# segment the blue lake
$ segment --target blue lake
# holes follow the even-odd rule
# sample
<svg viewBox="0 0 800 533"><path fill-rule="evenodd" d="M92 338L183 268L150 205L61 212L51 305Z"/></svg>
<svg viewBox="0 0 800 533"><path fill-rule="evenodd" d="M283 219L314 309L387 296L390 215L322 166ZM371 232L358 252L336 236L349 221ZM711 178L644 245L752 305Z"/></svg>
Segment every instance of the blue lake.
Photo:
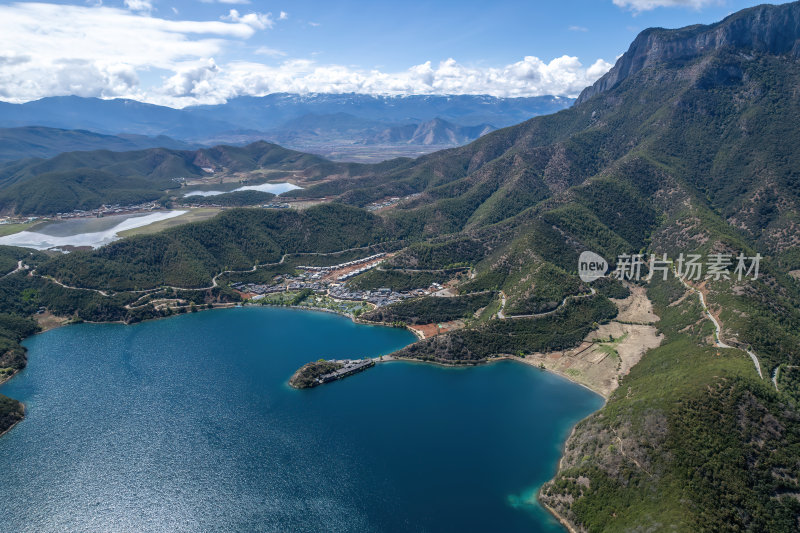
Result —
<svg viewBox="0 0 800 533"><path fill-rule="evenodd" d="M199 313L129 326L84 324L57 329L28 339L29 367L1 388L0 392L26 403L27 418L0 440L2 527L3 532L125 532L162 531L219 532L512 532L562 531L559 525L539 505L524 503L555 471L561 447L574 423L603 405L601 397L552 374L512 362L458 369L402 362L385 363L350 378L310 390L296 391L285 384L295 369L311 359L384 355L415 340L406 330L359 325L333 314L251 307Z"/></svg>

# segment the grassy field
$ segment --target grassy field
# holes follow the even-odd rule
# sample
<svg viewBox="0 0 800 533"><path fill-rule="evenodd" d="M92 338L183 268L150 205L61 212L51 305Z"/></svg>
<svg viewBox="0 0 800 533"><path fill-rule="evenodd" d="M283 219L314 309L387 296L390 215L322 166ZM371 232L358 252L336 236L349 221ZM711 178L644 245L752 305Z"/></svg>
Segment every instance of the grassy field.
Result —
<svg viewBox="0 0 800 533"><path fill-rule="evenodd" d="M8 224L4 224L0 225L0 237L9 235L13 234L29 229L33 226L39 222L26 222L28 223Z"/></svg>
<svg viewBox="0 0 800 533"><path fill-rule="evenodd" d="M128 237L136 235L154 234L169 228L189 223L198 222L212 218L222 210L218 208L197 208L190 210L182 215L172 218L156 222L149 225L131 229L119 233L119 237Z"/></svg>

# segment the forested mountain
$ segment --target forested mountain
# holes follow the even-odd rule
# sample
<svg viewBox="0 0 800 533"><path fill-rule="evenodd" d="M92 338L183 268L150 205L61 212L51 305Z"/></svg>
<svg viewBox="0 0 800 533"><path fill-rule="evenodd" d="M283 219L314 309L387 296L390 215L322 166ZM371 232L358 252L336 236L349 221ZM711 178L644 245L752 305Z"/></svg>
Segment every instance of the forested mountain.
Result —
<svg viewBox="0 0 800 533"><path fill-rule="evenodd" d="M213 285L215 275L226 269L249 270L255 263L279 263L284 254L392 245L399 251L383 267L353 281L369 287L445 270L471 268L471 275L458 282L459 299L444 305L423 299L383 310L367 318L392 321L472 316L466 327L412 344L395 355L452 364L476 364L495 356L565 349L577 345L593 329L617 315L610 298L625 296L626 288L610 282L589 286L576 276L578 254L589 249L616 263L621 254L764 255L758 279L705 279L688 289L673 277L633 283L633 289L645 289L660 319L656 324L663 337L620 382L603 409L579 424L568 442L558 476L543 488L540 498L579 531L796 531L800 522L800 398L795 369L800 363L800 283L787 273L800 267L800 162L795 148L800 135L800 108L795 94L800 78L800 2L747 9L713 25L643 32L608 75L586 90L574 107L488 134L467 146L380 165L338 165L336 177L287 194L302 197L332 196L351 206L325 205L298 212L231 210L212 220L118 242L91 252L76 252L53 259L36 258L37 273L76 286L109 292L78 291L86 301L69 304L49 278L16 274L0 279L0 288L13 313L27 314L34 305L45 305L83 318L133 320L149 316L124 305L140 298L130 290L222 289ZM272 161L297 169L322 168L331 163L270 147L282 156ZM378 215L356 208L394 196L404 199ZM262 160L258 146L243 165ZM712 313L721 325L717 332L705 313ZM499 320L501 310L520 318ZM189 156L174 159L191 169ZM705 294L702 306L694 290Z"/></svg>
<svg viewBox="0 0 800 533"><path fill-rule="evenodd" d="M94 151L65 153L50 159L33 158L9 163L0 168L0 211L44 215L81 209L92 209L104 204L133 204L161 199L166 191L180 189L181 179L211 176L211 171L224 175L261 169L280 170L303 170L306 176L326 175L336 169L335 165L317 156L288 150L274 144L259 142L243 147L221 146L191 151L159 148L128 152Z"/></svg>
<svg viewBox="0 0 800 533"><path fill-rule="evenodd" d="M65 152L99 150L128 151L159 147L170 149L190 149L195 148L186 143L164 136L153 137L131 134L113 136L100 134L84 130L68 130L35 126L0 129L0 162L18 160L28 158L49 158Z"/></svg>
<svg viewBox="0 0 800 533"><path fill-rule="evenodd" d="M384 197L423 193L403 208L426 214L429 234L482 227L522 214L529 216L543 208L539 203L548 198L547 208L569 201L578 202L599 216L610 216L617 205L636 210L644 201L663 210L672 207L662 199L664 194L687 195L769 251L797 268L800 263L791 259L800 229L796 222L800 196L799 160L795 145L799 107L793 88L799 82L800 66L792 52L799 31L792 17L795 3L777 8L766 6L740 12L715 25L677 30L648 30L642 34L612 70L581 96L581 105L487 135L469 145L384 167L378 172L362 169L355 177L289 193L299 197L338 193L342 200L359 206ZM612 229L624 229L632 240L642 243L651 228L632 221L608 219ZM724 35L738 35L737 28L751 36L742 41ZM770 47L750 43L761 34ZM648 59L642 43L650 43L653 58ZM635 215L653 220L653 212Z"/></svg>

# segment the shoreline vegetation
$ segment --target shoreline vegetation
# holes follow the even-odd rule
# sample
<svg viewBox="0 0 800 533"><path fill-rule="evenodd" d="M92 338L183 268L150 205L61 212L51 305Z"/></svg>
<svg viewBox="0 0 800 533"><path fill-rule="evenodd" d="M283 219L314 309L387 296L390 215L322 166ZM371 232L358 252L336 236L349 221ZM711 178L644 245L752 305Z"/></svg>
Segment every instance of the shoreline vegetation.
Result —
<svg viewBox="0 0 800 533"><path fill-rule="evenodd" d="M91 252L79 251L51 258L5 249L2 300L8 313L31 318L40 309L87 320L132 322L183 313L211 302L239 302L244 296L231 281L259 296L295 287L315 293L347 281L344 292L374 299L381 307L358 318L417 328L423 337L392 356L447 366L485 364L503 355L552 372L602 393L607 406L576 425L564 448L558 471L536 497L578 531L627 531L635 529L794 531L800 514L798 462L800 439L796 367L800 353L800 285L788 274L800 268L793 230L800 205L795 171L800 164L794 142L799 108L791 90L800 76L798 63L785 60L798 38L799 3L744 10L717 25L643 32L609 75L587 91L572 108L485 135L472 144L413 160L396 160L373 166L337 165L263 144L224 152L244 156L242 171L261 165L266 153L286 171L299 171L306 179L302 189L285 193L286 199L330 202L303 209L226 209L212 219L118 242ZM644 263L648 281L628 290L620 284L593 282L597 295L574 273L581 254L589 250L608 260L608 268L626 274L618 259L638 252L651 260L682 253L707 258L763 256L759 279L712 278L704 280L702 303L675 278L658 276ZM377 252L388 253L366 273L327 270ZM40 187L29 179L16 197L30 206ZM753 35L779 35L767 50ZM747 351L758 354L765 380L755 370ZM340 255L297 260L299 253ZM8 345L24 354L14 335L7 334ZM36 275L18 274L23 259ZM636 302L655 305L653 315ZM674 55L676 41L687 45ZM60 195L47 193L48 205Z"/></svg>
<svg viewBox="0 0 800 533"><path fill-rule="evenodd" d="M604 342L587 341L587 337L620 314L608 291L591 292L585 287L568 282L560 268L539 263L529 265L537 282L551 285L546 294L526 295L510 290L503 280L490 277L491 271L474 272L469 256L484 253L482 246L469 238L435 245L414 243L393 255L387 269L376 269L363 276L372 278L361 290L407 283L408 289L436 284L441 296L428 295L375 309L365 303L342 305L330 296L308 299L323 305L319 307L300 300L254 301L228 286L230 276L262 284L293 271L295 261L290 256L332 256L332 260L314 260L310 264L326 266L330 261L346 261L389 248L396 251L397 238L391 241L382 233L385 223L343 206L329 205L298 213L280 212L227 211L211 221L197 224L191 235L198 241L229 230L228 225L240 226L237 215L252 217L256 227L263 219L282 226L294 222L318 228L320 218L342 219L338 235L327 235L324 242L313 241L300 248L290 235L272 233L270 239L281 239L279 247L266 238L263 245L271 251L263 257L250 255L241 266L229 259L209 261L186 273L166 269L160 262L125 279L132 260L151 265L151 257L134 255L123 263L112 252L119 251L127 258L147 243L160 244L167 236L173 240L190 230L177 228L152 236L144 236L114 244L97 251L50 259L36 257L24 278L19 274L11 278L19 294L37 298L30 311L47 309L46 330L69 323L63 316L75 317L70 321L131 323L204 310L254 305L266 305L339 314L361 324L402 327L412 332L418 341L375 362L406 361L452 367L484 365L511 359L550 372L608 398L608 391L594 383L598 376L581 374L556 362L580 355L595 354L607 372L616 373L620 365L608 354L595 352ZM104 273L98 277L86 277L85 273L99 268ZM453 339L458 344L453 352L444 345ZM629 293L620 286L614 294L621 297ZM595 363L575 357L575 362L590 366ZM447 279L431 275L447 271ZM308 248L326 250L321 252L303 252ZM616 378L609 380L608 386L616 386ZM364 225L373 228L364 234ZM452 275L456 264L459 275ZM63 297L71 300L62 306ZM459 274L469 267L468 275ZM58 301L48 291L56 292Z"/></svg>
<svg viewBox="0 0 800 533"><path fill-rule="evenodd" d="M23 420L25 415L25 406L19 401L0 395L0 438L1 438Z"/></svg>
<svg viewBox="0 0 800 533"><path fill-rule="evenodd" d="M574 375L554 369L545 367L533 360L509 354L504 354L479 360L471 360L462 362L446 360L426 359L411 357L404 357L389 354L373 358L377 362L384 362L401 361L423 363L452 368L480 366L506 360L513 361L550 372L587 389L606 399L609 397L600 389L577 380ZM372 326L398 328L405 329L413 334L420 340L425 340L424 335L412 326L405 324L381 323L364 320L349 313L334 309L301 305L279 305L264 303L238 302L212 303L210 308L206 307L197 308L196 312L210 311L240 307L267 307L330 313L345 317L358 324ZM71 321L62 317L53 317L59 322L42 328L32 335L40 334L50 330L79 323L100 324L113 324L132 325L119 320L115 321ZM146 321L161 320L181 316L179 313L168 316L160 316L146 319ZM4 384L23 369L20 369L0 380L0 387Z"/></svg>
<svg viewBox="0 0 800 533"><path fill-rule="evenodd" d="M583 387L600 396L604 399L604 404L608 400L610 393L600 387L578 380L575 375L558 369L546 366L536 359L509 354L499 354L482 359L470 360L426 359L415 357L398 356L394 353L371 358L376 364L381 363L398 361L422 363L451 368L481 366L503 361L514 361L544 371L548 371L575 384ZM418 340L424 340L426 336L412 325L381 322L374 322L362 319L350 313L334 309L304 305L280 305L265 303L253 303L243 302L241 306L255 306L280 308L332 313L348 318L355 323L364 325L399 328L405 329L415 335Z"/></svg>
<svg viewBox="0 0 800 533"><path fill-rule="evenodd" d="M531 360L511 355L501 355L477 361L457 362L442 360L429 360L410 357L400 357L389 354L370 358L371 364L359 370L360 372L379 363L404 362L411 363L419 363L451 368L484 366L502 361L514 361L544 371L548 371L572 383L583 387L604 398L600 410L606 405L608 398L601 390L576 380L574 376L558 370L547 368ZM269 307L331 313L351 319L356 324L384 327L401 327L413 333L419 341L425 338L423 334L410 325L402 325L370 322L346 312L334 309L302 305L280 305L245 302L239 303L226 302L213 304L208 308L198 308L196 312L245 307ZM300 390L318 385L298 386L296 378L302 374L304 369L314 368L313 377L323 374L319 370L333 371L340 370L343 365L337 362L318 361L313 363L309 363L298 369L289 380L289 385ZM33 336L50 330L78 323L117 323L129 325L121 321L100 322L84 321L77 322L61 317L54 317ZM528 503L541 505L550 513L571 533L576 531L567 520L554 509L538 498L540 487L536 491L537 496L536 501ZM19 418L4 429L0 429L0 439L25 419L25 405L21 402L0 396L0 401L5 399L18 405ZM0 379L0 387L17 375L24 367ZM562 452L559 463L559 469L564 457L564 452L568 439L561 444ZM172 318L180 315L176 314L171 316L150 318L146 321ZM574 434L577 424L571 428L570 438ZM322 368L321 363L334 366ZM336 379L342 379L354 373Z"/></svg>

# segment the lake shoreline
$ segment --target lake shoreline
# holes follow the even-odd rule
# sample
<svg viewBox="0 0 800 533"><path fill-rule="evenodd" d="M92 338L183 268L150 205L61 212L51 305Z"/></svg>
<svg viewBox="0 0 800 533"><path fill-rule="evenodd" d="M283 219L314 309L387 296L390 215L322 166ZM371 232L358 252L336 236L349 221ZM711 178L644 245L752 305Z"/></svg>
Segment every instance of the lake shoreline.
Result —
<svg viewBox="0 0 800 533"><path fill-rule="evenodd" d="M22 417L0 433L0 439L8 433L21 422L25 419L26 411L26 407L24 403L18 402L22 409ZM7 379L0 384L1 385L7 381L16 374L16 372Z"/></svg>
<svg viewBox="0 0 800 533"><path fill-rule="evenodd" d="M508 355L504 355L483 360L466 363L458 363L401 357L397 357L390 354L371 358L376 363L406 362L411 363L421 363L449 368L486 366L501 361L513 361L551 373L560 377L571 383L579 385L584 388L603 398L603 407L609 399L598 391L583 383L579 383L566 374L539 366L532 361ZM346 317L356 324L399 328L394 325L368 322L360 319L350 314L332 309L318 308L307 306L286 306L251 303L222 303L214 305L209 309L197 309L197 311L207 311L240 307L268 307L290 309L302 311L321 311ZM565 529L571 533L576 531L573 526L563 517L539 498L541 487L536 489L536 501L529 504L539 504L550 513ZM70 321L64 317L57 317L59 321L54 321L32 336L78 322ZM561 452L556 472L560 468L564 457L568 436L561 444ZM0 434L0 439L25 419L22 418ZM177 317L187 313L176 314L166 317L159 317L142 321L146 322ZM84 321L84 323L102 324L115 323L126 325L134 325L118 321L98 322ZM4 377L0 384L5 384L21 371L17 370L12 374ZM418 340L421 340L418 334L411 328L405 325L401 328L412 332ZM569 436L574 434L578 421L572 428ZM24 414L26 406L21 403ZM597 412L596 410L581 421Z"/></svg>
<svg viewBox="0 0 800 533"><path fill-rule="evenodd" d="M442 360L427 360L394 356L389 354L379 361L377 357L372 359L378 362L405 361L431 364L444 367L469 367L485 365L504 360L514 361L557 375L598 395L603 398L604 406L608 399L601 391L593 388L589 384L579 382L567 374L560 371L542 367L530 360L509 355L500 355L496 357L465 363L453 363ZM367 325L406 329L415 335L418 340L425 340L424 334L407 325L400 326L384 323L366 321L347 313L331 309L306 306L300 306L265 304L250 304L246 303L242 306L257 306L294 309L310 311L318 311L336 314L350 319L355 323Z"/></svg>
<svg viewBox="0 0 800 533"><path fill-rule="evenodd" d="M182 210L143 209L104 216L87 216L42 220L17 232L0 237L0 242L5 245L16 246L38 250L62 250L81 249L87 247L96 248L120 239L119 233L144 227L184 215L188 211ZM65 227L74 228L76 225L80 227L79 231L63 233ZM91 228L86 226L99 225L100 227ZM54 232L49 228L61 228ZM113 225L107 226L110 221Z"/></svg>

